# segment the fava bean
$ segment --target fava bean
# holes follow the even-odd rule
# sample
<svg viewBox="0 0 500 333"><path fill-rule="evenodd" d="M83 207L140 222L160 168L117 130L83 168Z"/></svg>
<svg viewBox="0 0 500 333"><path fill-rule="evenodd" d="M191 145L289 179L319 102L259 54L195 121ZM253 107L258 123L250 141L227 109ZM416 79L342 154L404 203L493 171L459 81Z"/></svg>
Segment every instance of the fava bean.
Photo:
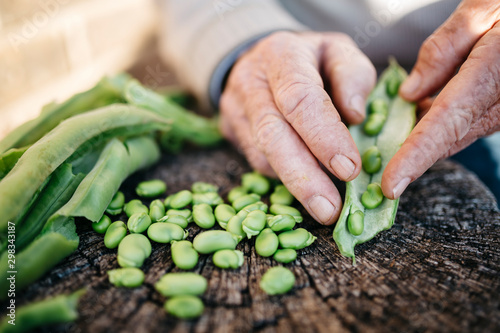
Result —
<svg viewBox="0 0 500 333"><path fill-rule="evenodd" d="M386 121L387 117L382 114L381 114L376 113L368 115L368 116L363 126L363 129L366 134L370 136L374 136L381 132L382 129Z"/></svg>
<svg viewBox="0 0 500 333"><path fill-rule="evenodd" d="M206 290L207 286L207 280L201 275L195 273L189 272L180 272L178 273L168 273L162 276L159 281L155 283L155 288L162 296L169 297L183 295L199 295L203 294Z"/></svg>
<svg viewBox="0 0 500 333"><path fill-rule="evenodd" d="M216 185L204 182L195 182L194 184L193 182L191 189L193 193L197 193L218 192L218 188Z"/></svg>
<svg viewBox="0 0 500 333"><path fill-rule="evenodd" d="M112 200L108 206L105 212L111 215L117 215L121 213L122 212L125 200L125 196L124 196L123 192L119 191L113 196Z"/></svg>
<svg viewBox="0 0 500 333"><path fill-rule="evenodd" d="M381 154L377 146L372 146L365 151L362 156L362 166L365 171L369 174L373 174L377 172L381 169L382 163Z"/></svg>
<svg viewBox="0 0 500 333"><path fill-rule="evenodd" d="M266 213L260 210L255 210L250 212L247 216L242 222L242 228L245 233L249 239L253 236L257 235L265 228L266 224Z"/></svg>
<svg viewBox="0 0 500 333"><path fill-rule="evenodd" d="M252 193L251 194L247 194L240 197L234 200L233 204L232 202L233 209L234 207L236 211L240 211L241 210L247 206L257 202L260 201L260 197L258 194Z"/></svg>
<svg viewBox="0 0 500 333"><path fill-rule="evenodd" d="M267 294L272 295L284 294L292 289L295 283L295 277L293 273L288 269L280 266L276 266L269 269L262 277L259 285Z"/></svg>
<svg viewBox="0 0 500 333"><path fill-rule="evenodd" d="M224 269L231 268L235 269L241 267L244 261L244 257L243 252L238 250L224 249L223 250L219 250L214 253L213 257L213 261L214 265L220 268Z"/></svg>
<svg viewBox="0 0 500 333"><path fill-rule="evenodd" d="M285 249L291 248L297 250L304 248L312 244L316 239L316 237L310 233L310 232L303 228L297 228L297 229L284 232L278 235L279 242L281 247Z"/></svg>
<svg viewBox="0 0 500 333"><path fill-rule="evenodd" d="M245 188L241 186L237 186L239 187L235 187L228 192L227 198L230 203L232 203L237 199L247 194L248 192L249 191Z"/></svg>
<svg viewBox="0 0 500 333"><path fill-rule="evenodd" d="M132 215L129 219L127 223L128 230L132 233L141 233L147 230L149 226L150 226L152 222L150 217L147 213L141 212L143 213L136 213Z"/></svg>
<svg viewBox="0 0 500 333"><path fill-rule="evenodd" d="M134 214L143 212L147 214L149 213L148 207L143 204L140 200L136 199L130 201L124 205L124 210L127 216L130 217Z"/></svg>
<svg viewBox="0 0 500 333"><path fill-rule="evenodd" d="M232 217L236 215L236 213L235 209L231 206L227 204L220 204L215 208L214 212L215 218L220 226L222 227L220 228L226 229L227 227L228 222Z"/></svg>
<svg viewBox="0 0 500 333"><path fill-rule="evenodd" d="M187 238L188 232L183 229L179 225L171 223L153 223L147 230L148 237L152 240L158 243L169 243L173 241L178 241Z"/></svg>
<svg viewBox="0 0 500 333"><path fill-rule="evenodd" d="M157 197L165 193L167 189L167 186L165 182L161 180L157 179L156 180L152 180L146 181L139 183L137 187L136 188L136 193L141 197L150 198Z"/></svg>
<svg viewBox="0 0 500 333"><path fill-rule="evenodd" d="M201 316L204 310L204 306L203 303L199 297L188 295L182 295L180 296L176 296L171 298L166 301L164 307L166 312L176 317L183 319L193 319Z"/></svg>
<svg viewBox="0 0 500 333"><path fill-rule="evenodd" d="M184 229L188 226L188 222L186 218L185 217L181 215L177 215L173 214L174 215L167 215L158 220L158 222L163 223L170 223L175 224L179 226Z"/></svg>
<svg viewBox="0 0 500 333"><path fill-rule="evenodd" d="M126 268L120 268L108 271L108 275L110 283L111 283L117 287L122 287L133 288L138 287L143 284L144 278L144 274L139 268L133 267L128 267Z"/></svg>
<svg viewBox="0 0 500 333"><path fill-rule="evenodd" d="M398 93L400 84L401 84L401 79L399 76L393 75L391 76L390 76L386 82L386 90L387 94L391 97L395 97Z"/></svg>
<svg viewBox="0 0 500 333"><path fill-rule="evenodd" d="M193 194L193 205L196 205L204 203L209 205L212 206L216 206L225 202L223 200L216 192L207 192L205 193L197 193Z"/></svg>
<svg viewBox="0 0 500 333"><path fill-rule="evenodd" d="M185 209L179 210L173 209L169 209L168 211L167 209L166 215L180 215L186 218L186 219L188 223L192 222L192 213L190 209Z"/></svg>
<svg viewBox="0 0 500 333"><path fill-rule="evenodd" d="M118 257L117 255L118 264L122 267L141 267L145 259L149 257L152 251L151 244L147 237L141 234L130 234L125 236L118 246Z"/></svg>
<svg viewBox="0 0 500 333"><path fill-rule="evenodd" d="M370 102L368 110L370 115L371 114L381 114L385 116L387 116L389 112L389 109L388 104L386 100L381 98L375 98Z"/></svg>
<svg viewBox="0 0 500 333"><path fill-rule="evenodd" d="M120 221L114 221L107 229L104 238L104 243L107 248L112 249L116 248L127 234L127 228L124 222Z"/></svg>
<svg viewBox="0 0 500 333"><path fill-rule="evenodd" d="M278 236L269 228L265 228L257 237L255 243L255 249L258 254L263 257L269 257L273 255L277 251L279 243Z"/></svg>
<svg viewBox="0 0 500 333"><path fill-rule="evenodd" d="M158 199L151 201L151 203L149 209L149 215L153 223L165 216L165 209L164 205L162 201Z"/></svg>
<svg viewBox="0 0 500 333"><path fill-rule="evenodd" d="M290 215L294 218L297 223L301 223L303 220L303 218L299 210L293 207L280 204L272 204L269 209L271 214L278 215Z"/></svg>
<svg viewBox="0 0 500 333"><path fill-rule="evenodd" d="M271 228L274 232L278 232L287 230L291 230L295 227L296 223L295 219L293 216L286 214L282 214L284 215L276 215L271 217L267 220L267 224L269 228Z"/></svg>
<svg viewBox="0 0 500 333"><path fill-rule="evenodd" d="M229 220L227 226L226 230L238 238L238 242L242 240L246 235L245 231L243 229L242 223L248 214L249 213L243 210L239 212Z"/></svg>
<svg viewBox="0 0 500 333"><path fill-rule="evenodd" d="M238 243L238 238L229 232L225 231L217 230L211 230L200 233L196 236L193 241L193 247L198 253L205 254L213 253L213 252L224 249L230 249L234 250Z"/></svg>
<svg viewBox="0 0 500 333"><path fill-rule="evenodd" d="M384 198L384 196L380 186L378 183L372 183L367 186L367 187L366 191L362 194L361 198L361 202L365 208L369 209L373 209L379 206L382 202Z"/></svg>
<svg viewBox="0 0 500 333"><path fill-rule="evenodd" d="M279 262L284 263L289 263L293 261L297 258L297 254L296 250L292 249L278 249L275 253L273 257L273 259Z"/></svg>
<svg viewBox="0 0 500 333"><path fill-rule="evenodd" d="M201 204L197 204L193 206L193 214L192 212L194 222L200 227L206 229L212 228L214 226L215 222L215 217L213 213L212 208L209 204L203 203Z"/></svg>
<svg viewBox="0 0 500 333"><path fill-rule="evenodd" d="M100 234L105 234L107 230L111 224L111 220L108 216L104 215L103 215L101 219L97 222L96 223L92 223L92 227L94 231Z"/></svg>
<svg viewBox="0 0 500 333"><path fill-rule="evenodd" d="M185 207L191 204L193 200L193 194L188 190L182 190L172 195L168 206L174 209L180 209Z"/></svg>
<svg viewBox="0 0 500 333"><path fill-rule="evenodd" d="M255 193L259 195L263 195L269 191L270 187L269 180L262 175L256 172L249 172L251 173L246 173L242 175L241 180L242 186L250 192Z"/></svg>
<svg viewBox="0 0 500 333"><path fill-rule="evenodd" d="M173 196L174 195L169 195L165 198L164 203L164 205L166 209L170 208L170 203Z"/></svg>
<svg viewBox="0 0 500 333"><path fill-rule="evenodd" d="M364 214L362 211L358 210L348 215L347 223L348 229L351 234L357 236L361 235L364 229Z"/></svg>
<svg viewBox="0 0 500 333"><path fill-rule="evenodd" d="M288 206L292 204L294 199L293 195L292 195L284 185L277 185L274 190L274 191L270 196L270 203L273 204L280 204Z"/></svg>
<svg viewBox="0 0 500 333"><path fill-rule="evenodd" d="M193 247L192 243L186 240L182 240L180 241L173 241L171 247L171 256L173 261L175 265L181 269L189 270L195 267L198 262L199 256L197 251Z"/></svg>
<svg viewBox="0 0 500 333"><path fill-rule="evenodd" d="M261 201L259 201L257 202L244 207L245 208L241 209L249 213L255 210L260 210L264 212L265 213L267 213L268 207L268 205Z"/></svg>

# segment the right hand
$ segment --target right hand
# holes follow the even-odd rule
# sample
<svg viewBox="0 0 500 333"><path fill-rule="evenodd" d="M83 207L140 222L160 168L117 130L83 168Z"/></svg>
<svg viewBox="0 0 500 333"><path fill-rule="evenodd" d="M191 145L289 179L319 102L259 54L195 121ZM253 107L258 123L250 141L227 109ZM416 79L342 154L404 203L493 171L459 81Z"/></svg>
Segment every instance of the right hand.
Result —
<svg viewBox="0 0 500 333"><path fill-rule="evenodd" d="M220 101L222 133L239 148L243 150L253 168L267 176L278 176L284 184L318 222L328 225L337 220L342 208L342 200L327 171L343 181L350 181L358 175L361 169L361 159L355 144L342 120L353 124L362 122L365 116L365 102L376 81L376 73L372 64L348 36L338 33L301 33L277 32L263 39L239 58L229 75L228 81ZM325 85L331 87L326 90Z"/></svg>

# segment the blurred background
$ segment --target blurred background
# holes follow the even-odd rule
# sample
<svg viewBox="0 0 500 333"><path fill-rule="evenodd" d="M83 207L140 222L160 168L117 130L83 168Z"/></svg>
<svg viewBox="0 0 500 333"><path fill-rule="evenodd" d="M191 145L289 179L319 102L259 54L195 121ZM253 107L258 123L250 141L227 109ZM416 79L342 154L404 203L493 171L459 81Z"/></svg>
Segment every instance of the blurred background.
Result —
<svg viewBox="0 0 500 333"><path fill-rule="evenodd" d="M163 86L173 81L173 77L157 57L155 36L158 22L157 12L154 0L0 0L0 139L15 127L29 119L36 117L42 106L52 101L61 101L76 93L91 87L104 75L127 70L140 80L152 86Z"/></svg>

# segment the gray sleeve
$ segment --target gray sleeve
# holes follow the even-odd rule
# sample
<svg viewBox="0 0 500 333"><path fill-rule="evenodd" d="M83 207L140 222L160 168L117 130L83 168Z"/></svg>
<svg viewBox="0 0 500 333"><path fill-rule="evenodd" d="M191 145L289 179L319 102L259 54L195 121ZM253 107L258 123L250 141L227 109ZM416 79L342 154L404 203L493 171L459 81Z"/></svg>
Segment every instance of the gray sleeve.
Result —
<svg viewBox="0 0 500 333"><path fill-rule="evenodd" d="M306 29L281 7L277 1L261 0L217 0L213 1L201 0L161 0L160 54L174 69L180 82L199 98L203 105L217 105L225 75L239 55L258 39L274 31L283 30L297 31Z"/></svg>

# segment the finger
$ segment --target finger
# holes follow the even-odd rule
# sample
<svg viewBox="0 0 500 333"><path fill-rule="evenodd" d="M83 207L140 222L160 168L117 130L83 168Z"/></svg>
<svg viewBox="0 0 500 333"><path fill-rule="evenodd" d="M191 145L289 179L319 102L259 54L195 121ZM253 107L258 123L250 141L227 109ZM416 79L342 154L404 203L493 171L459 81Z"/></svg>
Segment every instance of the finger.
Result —
<svg viewBox="0 0 500 333"><path fill-rule="evenodd" d="M359 49L353 41L349 37L342 34L331 34L325 38L326 48L321 61L324 65L324 72L330 81L331 91L333 98L334 104L348 123L353 124L361 123L365 119L366 110L365 106L367 97L373 88L376 82L376 70L370 61Z"/></svg>
<svg viewBox="0 0 500 333"><path fill-rule="evenodd" d="M439 159L449 154L450 149L470 132L472 125L480 119L485 111L491 108L500 98L500 58L496 55L500 54L500 24L482 38L474 48L469 57L458 73L445 87L435 100L429 111L416 126L401 148L387 165L382 178L382 189L385 195L391 199L399 197L409 183L417 178ZM498 114L494 114L497 123Z"/></svg>
<svg viewBox="0 0 500 333"><path fill-rule="evenodd" d="M400 93L403 98L414 101L433 94L439 90L454 74L458 66L465 60L471 49L481 36L493 26L499 17L498 1L463 1L448 20L425 41L420 49L417 61L410 75L401 86Z"/></svg>
<svg viewBox="0 0 500 333"><path fill-rule="evenodd" d="M316 221L326 225L331 224L338 219L342 203L340 195L330 178L321 169L316 159L301 139L284 118L275 106L271 93L263 89L250 92L252 97L248 99L245 106L258 147L264 152L270 164L281 180L289 190L303 205Z"/></svg>
<svg viewBox="0 0 500 333"><path fill-rule="evenodd" d="M425 98L422 100L418 101L417 106L417 121L419 121L427 114L431 107L435 99L434 97L428 97L430 98Z"/></svg>
<svg viewBox="0 0 500 333"><path fill-rule="evenodd" d="M220 101L221 115L221 119L225 119L224 129L230 132L228 135L224 134L239 151L243 153L253 169L269 177L276 177L276 174L267 161L265 156L255 145L250 128L250 124L242 108L243 103L239 102L237 95L229 91L223 94Z"/></svg>
<svg viewBox="0 0 500 333"><path fill-rule="evenodd" d="M301 44L300 52L297 51L297 46L291 47L285 44L280 47L275 47L271 55L267 76L272 93L274 97L274 101L280 112L300 136L305 144L318 159L336 176L340 179L346 181L352 180L359 174L361 167L360 156L347 128L342 122L329 96L323 87L323 83L318 69L319 55L313 51L319 49L318 45L304 45L302 39L294 42Z"/></svg>

